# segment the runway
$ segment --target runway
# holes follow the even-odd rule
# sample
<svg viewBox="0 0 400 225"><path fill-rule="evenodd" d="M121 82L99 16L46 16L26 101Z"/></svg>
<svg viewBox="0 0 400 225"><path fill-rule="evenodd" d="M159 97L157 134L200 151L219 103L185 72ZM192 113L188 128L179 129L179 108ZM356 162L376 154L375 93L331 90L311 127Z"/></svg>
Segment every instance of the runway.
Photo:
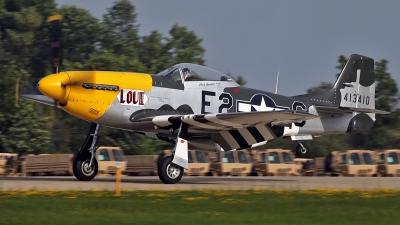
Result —
<svg viewBox="0 0 400 225"><path fill-rule="evenodd" d="M157 176L122 176L121 188L128 190L138 190L157 189L161 190L178 189L221 189L226 190L233 189L237 190L260 189L276 189L307 190L321 188L344 189L354 188L357 189L374 189L379 188L400 189L400 178L392 177L296 177L204 177L184 176L178 184L164 184L159 180ZM97 177L93 180L88 182L77 181L75 177L70 176L60 177L53 176L39 177L0 177L0 190L25 190L29 189L38 190L47 190L51 189L62 190L91 190L95 189L102 190L115 190L115 177Z"/></svg>

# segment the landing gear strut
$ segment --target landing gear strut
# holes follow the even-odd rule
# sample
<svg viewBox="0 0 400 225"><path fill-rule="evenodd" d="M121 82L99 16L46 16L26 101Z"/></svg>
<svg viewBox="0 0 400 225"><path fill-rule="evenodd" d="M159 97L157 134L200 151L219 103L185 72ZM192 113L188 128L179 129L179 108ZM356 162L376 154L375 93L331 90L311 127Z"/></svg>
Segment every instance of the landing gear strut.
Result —
<svg viewBox="0 0 400 225"><path fill-rule="evenodd" d="M76 156L73 162L73 172L76 178L81 181L89 181L93 179L97 175L98 169L98 165L97 161L95 157L96 145L98 138L98 133L100 125L96 124L92 124L92 125L80 150Z"/></svg>
<svg viewBox="0 0 400 225"><path fill-rule="evenodd" d="M299 156L301 158L305 157L305 153L306 154L308 150L308 146L304 143L302 142L298 142L298 144L296 146L294 150L297 156Z"/></svg>

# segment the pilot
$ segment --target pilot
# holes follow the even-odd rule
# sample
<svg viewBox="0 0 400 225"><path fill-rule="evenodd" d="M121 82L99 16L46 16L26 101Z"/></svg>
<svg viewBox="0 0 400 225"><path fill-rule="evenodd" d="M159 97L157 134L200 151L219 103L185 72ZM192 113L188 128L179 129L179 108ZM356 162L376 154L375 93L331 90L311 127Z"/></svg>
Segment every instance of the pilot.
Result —
<svg viewBox="0 0 400 225"><path fill-rule="evenodd" d="M189 81L191 77L191 73L189 69L187 68L183 68L185 69L182 69L183 78L185 81Z"/></svg>

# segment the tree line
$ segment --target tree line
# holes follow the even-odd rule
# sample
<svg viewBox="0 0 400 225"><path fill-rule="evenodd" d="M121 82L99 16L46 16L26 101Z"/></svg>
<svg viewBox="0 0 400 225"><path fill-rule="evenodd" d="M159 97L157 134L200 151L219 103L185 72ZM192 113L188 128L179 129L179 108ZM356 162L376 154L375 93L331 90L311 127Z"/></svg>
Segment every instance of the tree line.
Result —
<svg viewBox="0 0 400 225"><path fill-rule="evenodd" d="M90 127L89 123L69 115L62 110L18 98L20 93L38 93L36 85L40 79L51 73L48 27L45 21L50 15L61 14L64 18L62 22L64 36L63 63L60 70L92 70L94 64L97 70L132 71L147 73L157 73L177 63L186 62L205 65L204 53L205 49L201 46L202 38L197 37L195 32L177 24L173 25L166 37L157 31L152 31L149 35L139 36L140 27L136 20L137 14L134 4L127 0L121 0L114 2L100 20L84 9L74 6L64 6L58 7L54 0L0 0L0 91L0 152L16 152L21 154L36 153L73 153L79 149ZM313 150L313 154L324 154L329 151L350 148L378 149L385 148L395 148L400 140L400 111L396 106L399 100L398 90L395 82L387 71L388 60L376 61L375 71L377 80L376 99L376 107L381 110L392 111L390 115L377 115L377 121L371 131L359 134L320 137L309 143ZM130 132L103 127L100 131L100 145L121 146L127 154L158 154L162 149L172 148L171 144ZM277 147L286 148L290 145L289 141L279 140L262 147L264 148ZM341 69L346 61L346 56L340 56L337 69ZM329 83L323 83L319 86L310 88L309 92L326 88ZM242 85L246 82L241 75L236 78Z"/></svg>

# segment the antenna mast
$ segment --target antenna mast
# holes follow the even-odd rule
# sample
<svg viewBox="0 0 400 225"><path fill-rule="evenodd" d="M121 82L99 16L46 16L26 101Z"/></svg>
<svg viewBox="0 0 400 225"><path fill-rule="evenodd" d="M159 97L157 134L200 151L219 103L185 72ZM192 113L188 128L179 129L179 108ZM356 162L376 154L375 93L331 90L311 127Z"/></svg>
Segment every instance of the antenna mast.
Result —
<svg viewBox="0 0 400 225"><path fill-rule="evenodd" d="M276 87L275 94L278 94L279 78L279 70L277 76Z"/></svg>

